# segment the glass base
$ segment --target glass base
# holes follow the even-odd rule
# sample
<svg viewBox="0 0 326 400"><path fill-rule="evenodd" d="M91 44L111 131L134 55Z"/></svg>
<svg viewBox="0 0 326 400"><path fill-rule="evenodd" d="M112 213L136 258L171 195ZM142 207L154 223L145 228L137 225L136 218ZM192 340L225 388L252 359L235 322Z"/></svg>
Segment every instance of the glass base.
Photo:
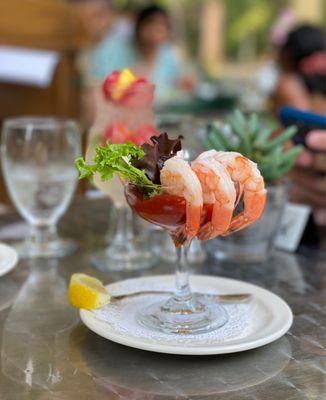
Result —
<svg viewBox="0 0 326 400"><path fill-rule="evenodd" d="M91 256L91 262L94 267L104 272L132 271L136 271L149 268L156 264L159 258L153 253L153 251L143 246L133 246L132 249L121 246L114 246L112 245L107 248L96 251Z"/></svg>
<svg viewBox="0 0 326 400"><path fill-rule="evenodd" d="M51 258L62 257L67 256L73 253L77 249L77 244L74 240L70 239L61 239L59 238L52 241L38 243L34 241L26 240L22 242L14 244L14 246L18 253L21 258Z"/></svg>
<svg viewBox="0 0 326 400"><path fill-rule="evenodd" d="M197 298L193 296L188 301L182 302L173 297L166 301L157 302L142 309L137 315L137 321L146 327L156 331L167 333L189 334L206 333L222 327L228 320L228 316L223 307L211 301Z"/></svg>

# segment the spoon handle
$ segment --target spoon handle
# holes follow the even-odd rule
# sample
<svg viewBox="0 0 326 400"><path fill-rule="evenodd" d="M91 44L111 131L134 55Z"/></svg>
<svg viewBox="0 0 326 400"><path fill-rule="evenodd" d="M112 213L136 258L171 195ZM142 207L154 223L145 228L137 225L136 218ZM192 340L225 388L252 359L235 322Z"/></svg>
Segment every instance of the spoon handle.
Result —
<svg viewBox="0 0 326 400"><path fill-rule="evenodd" d="M242 302L247 301L253 296L247 293L233 294L225 294L217 295L219 294L200 293L196 292L195 295L213 299L214 301L226 303ZM150 290L146 290L144 291L140 291L121 295L113 296L111 297L111 301L120 301L124 299L129 298L136 297L144 295L160 295L165 294L170 295L174 293L171 291L166 291L160 290L162 291L156 290L158 291Z"/></svg>

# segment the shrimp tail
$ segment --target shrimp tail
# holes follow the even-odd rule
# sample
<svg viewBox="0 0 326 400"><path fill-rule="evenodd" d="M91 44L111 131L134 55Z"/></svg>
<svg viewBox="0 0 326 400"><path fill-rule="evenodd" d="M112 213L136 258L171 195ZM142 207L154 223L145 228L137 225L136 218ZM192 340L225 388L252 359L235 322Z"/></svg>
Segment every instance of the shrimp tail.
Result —
<svg viewBox="0 0 326 400"><path fill-rule="evenodd" d="M199 229L202 211L202 206L195 205L191 203L187 203L186 212L186 222L185 226L174 235L174 243L177 247L191 241L196 235Z"/></svg>
<svg viewBox="0 0 326 400"><path fill-rule="evenodd" d="M266 191L267 190L263 189L257 192L253 192L245 191L244 194L244 211L235 216L232 220L228 231L225 235L230 233L235 232L249 225L260 218L264 210L265 205L266 201Z"/></svg>
<svg viewBox="0 0 326 400"><path fill-rule="evenodd" d="M200 230L198 236L199 240L209 240L221 235L225 234L227 232L231 222L233 213L233 207L228 209L216 203L214 207L211 221L205 224Z"/></svg>

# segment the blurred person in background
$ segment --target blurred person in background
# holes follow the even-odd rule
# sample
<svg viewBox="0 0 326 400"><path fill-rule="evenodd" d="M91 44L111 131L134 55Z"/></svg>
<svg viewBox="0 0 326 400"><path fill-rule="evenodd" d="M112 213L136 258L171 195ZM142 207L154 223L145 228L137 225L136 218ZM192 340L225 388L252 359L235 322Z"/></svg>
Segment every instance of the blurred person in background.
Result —
<svg viewBox="0 0 326 400"><path fill-rule="evenodd" d="M275 104L277 113L281 106L288 105L300 109L322 114L326 114L326 49L325 32L322 28L311 25L302 25L290 31L284 43L279 50L279 62L281 71L274 95ZM308 226L306 237L306 244L324 243L326 222L326 130L319 131L311 131L306 138L307 147L298 157L295 167L291 173L292 185L291 197L292 201L312 206L313 219ZM320 226L316 231L315 225ZM317 236L322 231L322 236Z"/></svg>
<svg viewBox="0 0 326 400"><path fill-rule="evenodd" d="M89 38L90 45L79 54L79 66L82 73L83 87L82 101L83 107L82 122L86 130L93 122L96 110L96 92L98 84L106 77L107 63L111 63L113 69L120 69L122 64L128 63L128 53L125 44L133 36L133 22L131 16L118 13L110 0L70 0L71 7L82 22Z"/></svg>
<svg viewBox="0 0 326 400"><path fill-rule="evenodd" d="M111 68L118 69L128 61L128 50L125 44L133 36L133 22L131 17L118 12L113 6L111 0L71 0L72 7L83 22L85 28L91 41L91 47L84 56L82 62L86 80L88 77L101 79L106 76L106 72L109 64Z"/></svg>
<svg viewBox="0 0 326 400"><path fill-rule="evenodd" d="M287 105L301 109L323 114L326 112L326 49L325 32L322 28L311 25L302 25L290 31L284 44L280 47L278 59L281 71L274 95L275 106L277 110L283 105Z"/></svg>
<svg viewBox="0 0 326 400"><path fill-rule="evenodd" d="M162 95L164 91L173 88L180 81L182 73L182 63L181 58L176 48L171 41L171 23L168 13L164 9L157 6L150 6L140 11L137 17L135 27L135 39L136 61L134 65L134 69L137 74L145 76L153 82L156 86L157 96Z"/></svg>
<svg viewBox="0 0 326 400"><path fill-rule="evenodd" d="M108 74L115 70L119 70L126 67L130 68L138 75L144 76L156 85L156 97L164 97L168 91L174 88L180 81L183 68L183 64L180 56L176 48L172 43L171 25L169 16L166 10L156 5L151 5L140 10L136 17L133 37L126 35L115 35L112 29L108 31L104 38L92 51L90 55L90 73L91 77L102 81Z"/></svg>
<svg viewBox="0 0 326 400"><path fill-rule="evenodd" d="M70 0L70 3L73 10L83 23L84 27L88 34L89 40L90 38L91 45L98 45L113 28L117 17L109 0Z"/></svg>
<svg viewBox="0 0 326 400"><path fill-rule="evenodd" d="M133 35L134 25L132 17L123 15L117 12L110 0L74 0L81 13L87 27L93 40L93 45L87 54L85 67L86 69L87 79L96 80L103 80L111 71L121 69L130 64L133 60L130 53L129 44Z"/></svg>
<svg viewBox="0 0 326 400"><path fill-rule="evenodd" d="M291 197L294 202L310 205L312 207L314 223L318 226L323 228L323 239L325 239L326 217L326 130L316 130L308 133L306 140L308 148L303 151L297 158L295 168L291 171L292 186Z"/></svg>

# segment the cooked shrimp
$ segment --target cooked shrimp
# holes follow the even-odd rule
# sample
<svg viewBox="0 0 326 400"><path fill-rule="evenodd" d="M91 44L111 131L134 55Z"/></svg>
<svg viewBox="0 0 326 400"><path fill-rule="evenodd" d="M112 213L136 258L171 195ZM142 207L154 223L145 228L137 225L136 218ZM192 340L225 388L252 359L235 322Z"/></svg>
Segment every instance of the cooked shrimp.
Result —
<svg viewBox="0 0 326 400"><path fill-rule="evenodd" d="M160 173L161 184L166 187L167 192L172 195L184 197L186 201L186 223L184 228L175 235L174 240L176 246L182 245L183 243L188 242L194 237L195 237L199 229L203 202L201 185L196 175L187 162L179 156L175 156L165 161L164 165Z"/></svg>
<svg viewBox="0 0 326 400"><path fill-rule="evenodd" d="M234 183L239 185L241 194L243 191L244 210L233 218L230 225L229 232L237 231L259 219L264 209L266 200L266 191L264 185L264 181L256 164L247 158L236 152L227 152L211 150L202 154L199 158L203 159L211 157L225 165Z"/></svg>
<svg viewBox="0 0 326 400"><path fill-rule="evenodd" d="M203 194L203 204L213 204L211 220L201 227L199 231L198 238L201 240L208 240L227 232L230 225L235 205L236 197L236 192L234 184L225 166L221 163L212 158L202 159L198 158L191 165L201 183Z"/></svg>

